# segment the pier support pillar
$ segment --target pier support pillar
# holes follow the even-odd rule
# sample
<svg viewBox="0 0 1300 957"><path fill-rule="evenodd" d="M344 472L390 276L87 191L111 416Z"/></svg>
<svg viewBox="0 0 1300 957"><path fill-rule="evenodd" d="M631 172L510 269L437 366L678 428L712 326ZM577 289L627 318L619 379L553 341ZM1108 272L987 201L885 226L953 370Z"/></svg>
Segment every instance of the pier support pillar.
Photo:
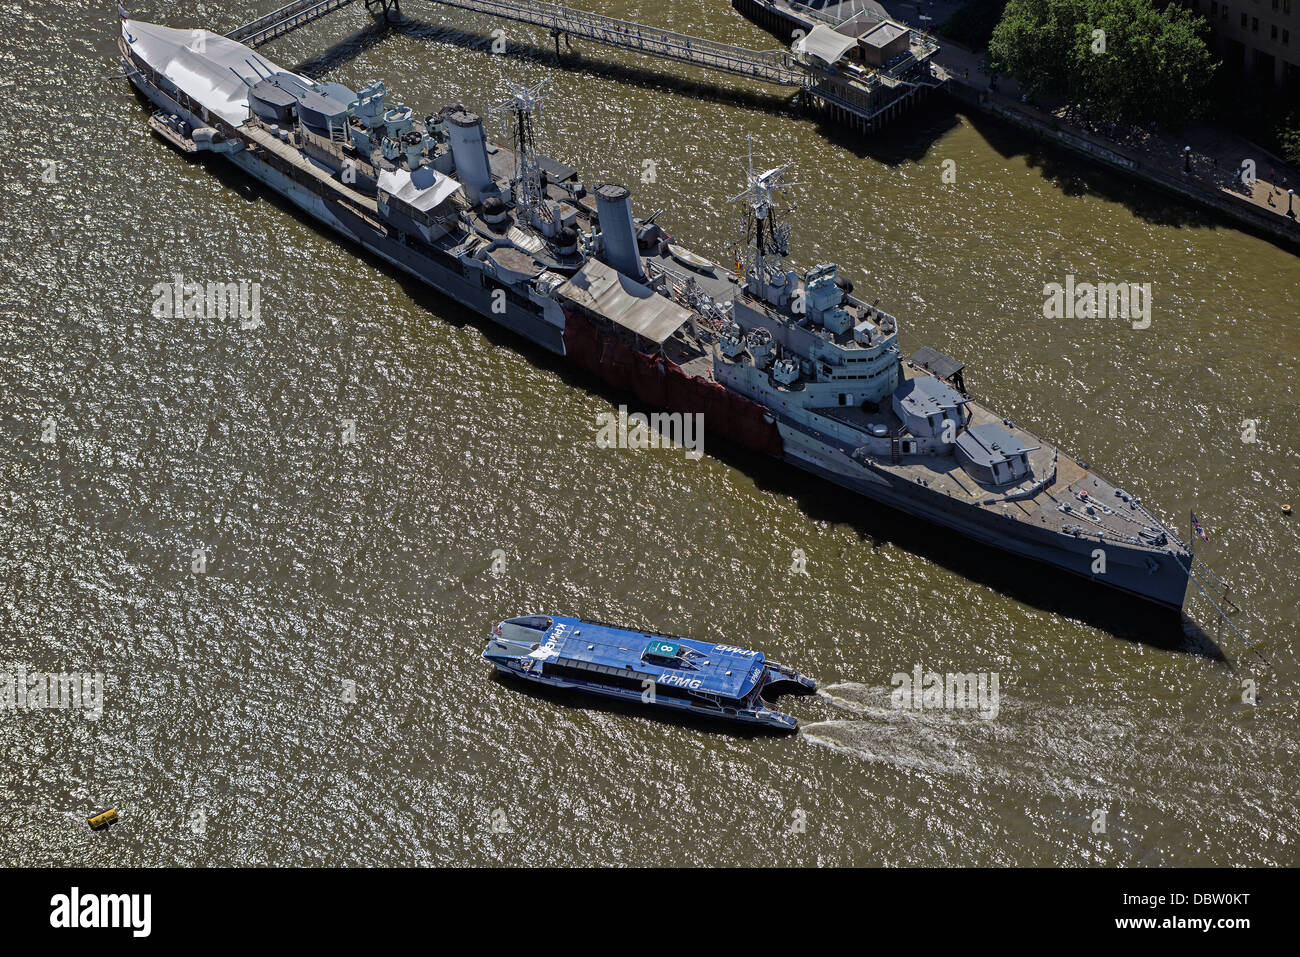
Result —
<svg viewBox="0 0 1300 957"><path fill-rule="evenodd" d="M378 11L382 11L383 19L387 21L393 21L401 18L400 0L365 0L367 11L374 15L378 15Z"/></svg>

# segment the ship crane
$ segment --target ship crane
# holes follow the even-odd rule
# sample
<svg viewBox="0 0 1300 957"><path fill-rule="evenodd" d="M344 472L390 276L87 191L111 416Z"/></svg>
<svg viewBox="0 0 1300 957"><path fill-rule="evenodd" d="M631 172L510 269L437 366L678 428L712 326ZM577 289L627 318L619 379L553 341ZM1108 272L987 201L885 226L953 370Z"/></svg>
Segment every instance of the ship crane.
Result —
<svg viewBox="0 0 1300 957"><path fill-rule="evenodd" d="M515 148L515 165L512 187L516 206L524 210L533 226L549 236L557 232L560 225L547 200L536 146L534 116L540 116L543 100L543 93L550 83L548 78L530 88L514 82L509 83L510 97L490 108L491 114L503 116Z"/></svg>
<svg viewBox="0 0 1300 957"><path fill-rule="evenodd" d="M794 201L788 201L792 188L806 184L786 181L786 174L793 164L787 163L759 172L755 170L751 135L748 139L748 152L743 164L747 187L729 201L741 204L741 240L744 275L751 290L760 297L776 305L784 305L792 293L784 262L789 253L790 226L783 218L795 209ZM782 202L786 208L780 209Z"/></svg>

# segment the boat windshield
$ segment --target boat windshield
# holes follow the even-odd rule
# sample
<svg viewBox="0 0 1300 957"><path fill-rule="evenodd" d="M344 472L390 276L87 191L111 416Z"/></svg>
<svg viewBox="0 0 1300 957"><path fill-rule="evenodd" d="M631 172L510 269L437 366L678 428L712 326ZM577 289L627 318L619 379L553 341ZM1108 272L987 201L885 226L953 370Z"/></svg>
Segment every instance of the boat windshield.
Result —
<svg viewBox="0 0 1300 957"><path fill-rule="evenodd" d="M544 633L550 628L553 622L551 618L546 616L528 616L502 621L497 630L499 636L507 640L525 644L536 644Z"/></svg>

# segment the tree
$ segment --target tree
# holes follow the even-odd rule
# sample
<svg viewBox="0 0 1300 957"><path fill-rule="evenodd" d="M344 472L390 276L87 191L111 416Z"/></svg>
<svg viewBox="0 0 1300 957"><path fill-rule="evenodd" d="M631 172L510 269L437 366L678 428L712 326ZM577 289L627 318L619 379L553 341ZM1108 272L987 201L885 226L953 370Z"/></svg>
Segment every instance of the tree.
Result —
<svg viewBox="0 0 1300 957"><path fill-rule="evenodd" d="M1032 95L1059 95L1089 107L1100 119L1118 121L1156 120L1177 125L1197 116L1205 106L1204 90L1217 66L1201 36L1206 21L1174 3L1157 10L1151 0L1010 0L989 44L990 65L1016 77L1023 90Z"/></svg>

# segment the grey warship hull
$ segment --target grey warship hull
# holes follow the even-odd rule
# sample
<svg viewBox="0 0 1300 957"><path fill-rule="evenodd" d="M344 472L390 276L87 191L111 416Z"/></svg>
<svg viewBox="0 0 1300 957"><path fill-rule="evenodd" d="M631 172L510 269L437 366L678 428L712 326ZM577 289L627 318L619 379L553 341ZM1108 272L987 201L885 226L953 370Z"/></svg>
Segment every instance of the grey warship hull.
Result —
<svg viewBox="0 0 1300 957"><path fill-rule="evenodd" d="M1170 608L1182 607L1191 551L1166 535L1137 502L1076 462L1038 451L1037 470L1019 485L982 485L936 464L935 447L884 408L871 422L833 417L841 411L798 404L830 381L778 382L780 364L726 346L735 317L758 317L769 305L750 301L746 283L719 267L698 266L688 278L674 268L683 251L663 243L648 250L615 246L618 205L611 193L600 196L601 233L596 233L596 209L570 169L542 179L542 202L554 208L553 225L590 225L591 254L570 252L563 228L543 234L536 218L524 221L518 179L512 192L496 192L523 153L483 149L484 178L468 203L459 192L432 211L409 205L414 177L452 155L421 130L421 147L405 161L399 150L349 152L333 128L321 137L300 116L293 132L254 114L251 92L275 77L295 78L232 41L210 35L210 52L195 65L194 52L176 46L192 34L125 20L120 48L130 81L159 111L150 123L182 152L216 154L335 232L474 312L654 405L681 412L705 412L707 430L776 457L883 505L1001 549ZM833 308L873 326L856 345L853 331L838 337L839 347L859 350L901 380L921 373L903 370L893 342L894 320L845 295ZM353 188L339 175L345 158L375 166L370 190ZM469 174L460 156L431 175L445 185ZM209 69L212 80L187 86L171 65L183 58L186 77ZM497 195L514 196L506 224L493 225ZM887 437L867 430L877 420L887 421ZM348 107L349 119L365 107L364 95ZM899 455L900 438L916 447L916 454ZM739 304L724 320L717 306ZM1014 429L1022 445L1039 440ZM233 90L224 71L241 78ZM306 114L306 93L297 105Z"/></svg>
<svg viewBox="0 0 1300 957"><path fill-rule="evenodd" d="M948 496L876 471L869 476L856 474L846 453L827 455L826 450L800 451L794 429L782 434L788 436L784 458L789 463L890 508L941 527L948 528L978 542L1038 562L1173 611L1181 610L1188 581L1187 562L1174 553L1143 550L1110 549L1104 574L1095 573L1097 542L1089 539L1066 538L993 515L971 513L969 509L953 503Z"/></svg>

